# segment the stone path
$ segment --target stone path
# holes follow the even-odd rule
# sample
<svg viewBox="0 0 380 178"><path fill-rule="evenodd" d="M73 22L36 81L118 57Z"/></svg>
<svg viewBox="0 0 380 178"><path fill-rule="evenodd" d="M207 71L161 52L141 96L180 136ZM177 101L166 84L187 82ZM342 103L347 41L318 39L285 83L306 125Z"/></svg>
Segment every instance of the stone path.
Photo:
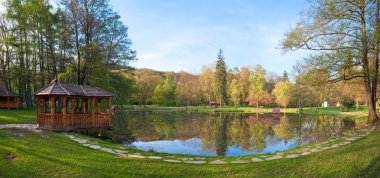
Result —
<svg viewBox="0 0 380 178"><path fill-rule="evenodd" d="M65 134L69 137L83 146L87 147L91 149L98 150L110 153L120 157L124 157L138 159L145 159L160 160L165 162L174 163L197 164L239 164L254 163L273 160L280 159L294 159L302 156L311 154L315 152L320 152L326 150L340 147L349 144L354 141L362 138L367 135L375 129L373 128L367 129L361 133L353 135L348 135L329 140L321 143L283 152L278 152L274 154L270 155L263 155L252 158L246 157L246 159L242 158L230 159L218 159L210 157L182 157L171 155L166 156L150 155L143 155L146 154L128 152L125 147L120 147L116 149L104 147L97 144L84 139L82 139L70 134Z"/></svg>
<svg viewBox="0 0 380 178"><path fill-rule="evenodd" d="M35 124L6 124L4 125L0 125L0 129L7 129L11 128L24 129L32 131L38 133L43 133L43 130L39 130L37 125Z"/></svg>
<svg viewBox="0 0 380 178"><path fill-rule="evenodd" d="M8 124L4 125L0 125L0 129L14 128L29 129L37 129L37 125L33 124Z"/></svg>
<svg viewBox="0 0 380 178"><path fill-rule="evenodd" d="M90 149L97 150L109 153L122 158L145 159L160 160L166 162L173 163L196 164L239 164L254 163L273 160L280 159L293 159L297 158L301 156L308 155L313 153L340 147L349 144L355 140L363 138L375 129L374 127L369 127L360 130L361 132L354 134L350 134L343 136L327 141L321 143L283 152L278 152L274 154L270 155L259 155L253 158L248 156L241 158L233 158L219 159L211 157L182 157L171 155L166 156L162 156L154 155L150 153L144 153L144 154L127 151L125 147L109 148L110 147L101 146L96 142L91 141L77 137L72 134L65 134L71 139L77 142L81 145ZM8 124L6 125L0 125L0 129L15 128L26 129L31 130L37 132L43 132L37 129L37 125L31 124Z"/></svg>

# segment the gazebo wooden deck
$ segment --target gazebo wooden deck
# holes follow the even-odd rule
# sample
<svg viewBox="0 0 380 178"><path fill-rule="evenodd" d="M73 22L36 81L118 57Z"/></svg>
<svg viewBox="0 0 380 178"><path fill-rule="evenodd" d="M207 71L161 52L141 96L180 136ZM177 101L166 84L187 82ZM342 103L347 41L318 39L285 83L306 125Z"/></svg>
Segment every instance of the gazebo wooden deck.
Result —
<svg viewBox="0 0 380 178"><path fill-rule="evenodd" d="M5 82L6 81L0 81L0 108L5 109L18 109L22 108L22 98L20 95L16 94L9 90Z"/></svg>
<svg viewBox="0 0 380 178"><path fill-rule="evenodd" d="M62 84L54 81L46 87L41 89L35 93L37 113L37 121L39 128L60 131L67 131L77 129L100 128L109 128L111 119L110 112L110 99L112 94L93 86L85 85Z"/></svg>

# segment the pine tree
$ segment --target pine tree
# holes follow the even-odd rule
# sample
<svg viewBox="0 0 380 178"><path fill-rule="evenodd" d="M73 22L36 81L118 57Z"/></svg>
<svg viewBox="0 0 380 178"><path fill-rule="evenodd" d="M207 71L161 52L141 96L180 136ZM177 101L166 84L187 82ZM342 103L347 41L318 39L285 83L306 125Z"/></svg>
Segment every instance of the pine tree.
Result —
<svg viewBox="0 0 380 178"><path fill-rule="evenodd" d="M283 80L285 81L289 80L288 74L286 70L283 72Z"/></svg>
<svg viewBox="0 0 380 178"><path fill-rule="evenodd" d="M227 104L227 78L226 65L224 59L225 61L224 55L223 57L223 52L220 48L217 58L215 75L216 83L216 89L219 101L221 107L223 104Z"/></svg>

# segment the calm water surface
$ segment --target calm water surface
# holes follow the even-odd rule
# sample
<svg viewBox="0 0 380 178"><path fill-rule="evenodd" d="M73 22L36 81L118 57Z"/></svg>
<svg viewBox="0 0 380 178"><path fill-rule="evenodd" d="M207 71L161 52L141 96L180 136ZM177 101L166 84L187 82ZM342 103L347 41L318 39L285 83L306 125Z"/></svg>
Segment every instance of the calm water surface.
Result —
<svg viewBox="0 0 380 178"><path fill-rule="evenodd" d="M219 155L222 156L239 156L251 154L262 154L285 150L308 143L317 143L325 141L333 137L337 137L347 132L355 132L355 124L351 121L337 117L325 116L317 116L294 114L283 114L276 116L269 114L218 113L168 112L170 111L152 111L148 112L138 111L129 111L113 119L113 132L112 141L146 151L153 150L157 152L209 156Z"/></svg>

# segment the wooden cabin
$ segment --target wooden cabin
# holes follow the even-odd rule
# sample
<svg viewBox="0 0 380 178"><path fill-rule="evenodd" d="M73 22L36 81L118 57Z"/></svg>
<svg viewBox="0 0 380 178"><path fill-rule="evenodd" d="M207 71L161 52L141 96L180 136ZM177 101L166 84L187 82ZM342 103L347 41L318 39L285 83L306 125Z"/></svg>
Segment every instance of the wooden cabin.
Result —
<svg viewBox="0 0 380 178"><path fill-rule="evenodd" d="M209 103L209 108L218 108L219 107L219 103L212 101L210 102Z"/></svg>
<svg viewBox="0 0 380 178"><path fill-rule="evenodd" d="M93 86L85 85L62 84L54 80L51 84L46 87L41 89L35 93L37 113L37 123L39 128L51 130L66 131L77 129L102 128L109 128L111 119L110 100L112 94Z"/></svg>
<svg viewBox="0 0 380 178"><path fill-rule="evenodd" d="M18 109L22 108L22 98L21 96L10 91L5 82L6 81L0 81L0 108L3 109Z"/></svg>

